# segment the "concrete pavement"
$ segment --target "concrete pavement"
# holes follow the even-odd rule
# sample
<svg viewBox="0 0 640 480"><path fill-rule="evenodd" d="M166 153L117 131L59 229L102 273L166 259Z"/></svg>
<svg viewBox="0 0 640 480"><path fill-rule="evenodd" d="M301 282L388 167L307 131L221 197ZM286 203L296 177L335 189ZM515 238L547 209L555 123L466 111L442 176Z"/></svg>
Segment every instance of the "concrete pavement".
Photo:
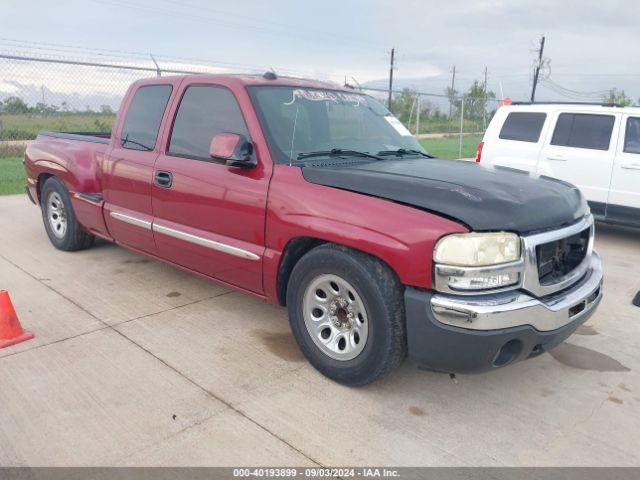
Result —
<svg viewBox="0 0 640 480"><path fill-rule="evenodd" d="M640 232L598 226L596 246L605 261L605 299L596 315L552 355L546 355L485 375L455 377L427 372L406 361L392 376L364 388L346 388L324 378L307 364L290 335L285 310L102 241L85 252L63 253L52 248L42 227L39 210L22 195L0 198L0 287L9 290L24 327L36 333L36 339L0 351L0 464L37 466L132 465L414 465L463 466L640 465L640 309L630 304L640 287Z"/></svg>

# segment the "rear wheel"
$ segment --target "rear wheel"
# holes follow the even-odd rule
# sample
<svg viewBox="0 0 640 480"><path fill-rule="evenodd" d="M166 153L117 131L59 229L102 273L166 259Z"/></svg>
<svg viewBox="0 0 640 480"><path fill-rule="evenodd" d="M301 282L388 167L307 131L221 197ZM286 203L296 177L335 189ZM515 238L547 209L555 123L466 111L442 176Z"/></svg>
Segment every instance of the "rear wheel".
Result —
<svg viewBox="0 0 640 480"><path fill-rule="evenodd" d="M287 291L287 303L292 331L302 351L313 366L322 373L337 382L349 385L360 385L369 383L387 374L400 364L406 354L406 337L402 286L395 275L386 264L366 254L337 245L327 244L311 250L296 264L290 278Z"/></svg>
<svg viewBox="0 0 640 480"><path fill-rule="evenodd" d="M63 183L57 177L51 177L45 181L41 191L41 209L45 228L51 242L56 248L66 251L74 251L88 248L94 243L94 236L86 232L77 221L71 202L68 191Z"/></svg>

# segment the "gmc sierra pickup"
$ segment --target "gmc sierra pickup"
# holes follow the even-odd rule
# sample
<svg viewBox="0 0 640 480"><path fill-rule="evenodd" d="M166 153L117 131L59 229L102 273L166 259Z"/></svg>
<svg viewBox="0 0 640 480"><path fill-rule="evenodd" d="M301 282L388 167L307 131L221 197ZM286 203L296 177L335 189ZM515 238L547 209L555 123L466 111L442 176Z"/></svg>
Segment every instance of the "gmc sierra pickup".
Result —
<svg viewBox="0 0 640 480"><path fill-rule="evenodd" d="M25 151L29 196L41 209L46 231L55 248L69 251L89 248L97 236L288 308L291 329L304 355L320 372L343 384L356 385L372 382L397 366L406 356L436 371L478 373L542 354L560 343L593 314L602 297L602 261L593 249L594 220L580 191L565 182L516 170L432 158L389 111L375 99L358 91L329 84L266 74L262 76L186 76L148 79L134 83L123 100L111 135L43 132Z"/></svg>

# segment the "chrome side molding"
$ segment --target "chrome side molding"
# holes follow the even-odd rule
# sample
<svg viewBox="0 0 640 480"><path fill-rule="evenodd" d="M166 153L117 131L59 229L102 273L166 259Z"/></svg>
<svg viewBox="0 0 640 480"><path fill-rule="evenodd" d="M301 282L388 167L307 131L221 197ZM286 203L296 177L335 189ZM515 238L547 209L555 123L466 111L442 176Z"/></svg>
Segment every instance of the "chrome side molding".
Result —
<svg viewBox="0 0 640 480"><path fill-rule="evenodd" d="M149 230L152 228L152 223L148 221L137 218L132 216L117 212L111 210L110 216L114 218L123 222Z"/></svg>
<svg viewBox="0 0 640 480"><path fill-rule="evenodd" d="M171 228L134 217L123 213L111 211L110 216L116 219L129 224L178 239L204 247L238 257L254 261L260 259L260 256L246 250L202 237Z"/></svg>
<svg viewBox="0 0 640 480"><path fill-rule="evenodd" d="M168 227L154 223L152 226L153 231L162 234L208 248L231 255L250 260L260 260L259 256L249 251L219 242L194 235Z"/></svg>

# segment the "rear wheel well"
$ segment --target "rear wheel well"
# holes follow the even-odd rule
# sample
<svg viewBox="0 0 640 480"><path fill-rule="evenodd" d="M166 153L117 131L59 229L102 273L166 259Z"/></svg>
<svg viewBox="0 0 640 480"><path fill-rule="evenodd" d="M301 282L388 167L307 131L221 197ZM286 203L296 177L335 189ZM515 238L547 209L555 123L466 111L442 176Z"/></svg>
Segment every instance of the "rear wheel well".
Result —
<svg viewBox="0 0 640 480"><path fill-rule="evenodd" d="M43 173L38 176L38 177L36 185L36 190L37 194L38 204L41 204L41 193L42 187L44 184L49 178L54 176L53 174L47 173Z"/></svg>

